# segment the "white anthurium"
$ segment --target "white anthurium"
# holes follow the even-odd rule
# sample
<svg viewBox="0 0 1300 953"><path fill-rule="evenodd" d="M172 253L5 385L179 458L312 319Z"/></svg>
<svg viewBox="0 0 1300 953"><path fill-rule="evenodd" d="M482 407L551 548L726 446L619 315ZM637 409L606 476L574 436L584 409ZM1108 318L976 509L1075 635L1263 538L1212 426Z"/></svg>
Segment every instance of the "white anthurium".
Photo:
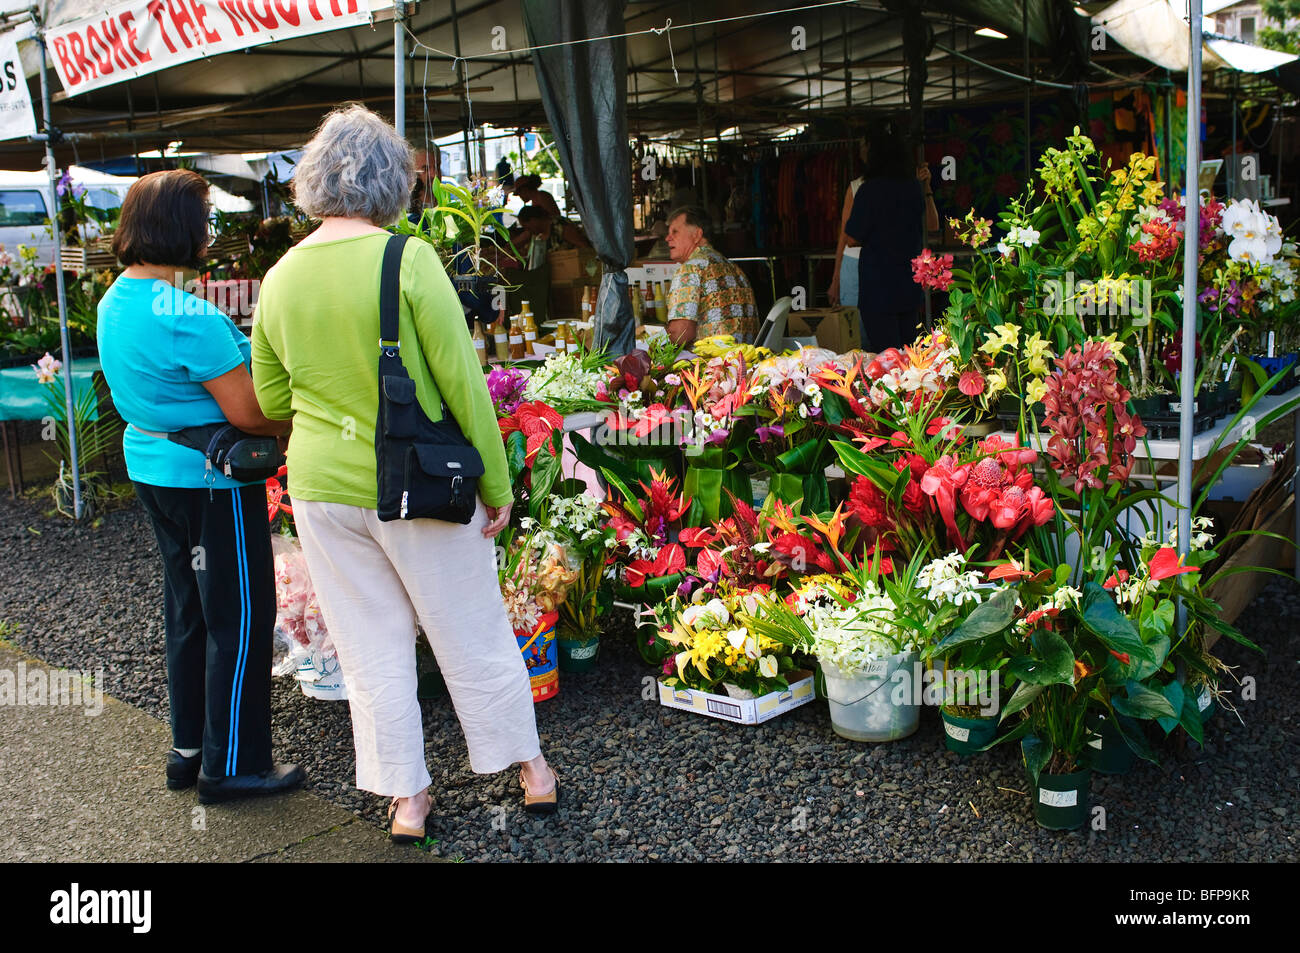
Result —
<svg viewBox="0 0 1300 953"><path fill-rule="evenodd" d="M759 654L757 640L752 636L748 636L745 640L744 645L744 649L746 657L752 660L758 658Z"/></svg>
<svg viewBox="0 0 1300 953"><path fill-rule="evenodd" d="M737 628L727 631L726 636L727 640L732 648L739 649L744 645L748 636L748 632L743 628Z"/></svg>
<svg viewBox="0 0 1300 953"><path fill-rule="evenodd" d="M694 627L696 623L705 612L705 607L702 605L693 604L688 606L682 611L681 618L682 624L687 627Z"/></svg>
<svg viewBox="0 0 1300 953"><path fill-rule="evenodd" d="M761 657L758 661L758 668L761 676L767 678L772 678L777 675L778 669L777 660L775 656L769 655Z"/></svg>

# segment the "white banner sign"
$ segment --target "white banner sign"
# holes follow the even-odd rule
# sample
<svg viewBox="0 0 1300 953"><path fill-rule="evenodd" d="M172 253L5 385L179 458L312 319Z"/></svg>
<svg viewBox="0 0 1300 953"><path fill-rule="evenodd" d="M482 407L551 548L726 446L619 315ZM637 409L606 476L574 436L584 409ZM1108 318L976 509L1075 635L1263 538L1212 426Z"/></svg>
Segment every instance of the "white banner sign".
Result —
<svg viewBox="0 0 1300 953"><path fill-rule="evenodd" d="M105 6L105 12L60 25L47 31L47 44L65 92L70 96L205 57L281 40L370 23L369 4L361 0L130 0Z"/></svg>
<svg viewBox="0 0 1300 953"><path fill-rule="evenodd" d="M0 140L26 137L37 132L29 90L15 41L11 35L0 39Z"/></svg>

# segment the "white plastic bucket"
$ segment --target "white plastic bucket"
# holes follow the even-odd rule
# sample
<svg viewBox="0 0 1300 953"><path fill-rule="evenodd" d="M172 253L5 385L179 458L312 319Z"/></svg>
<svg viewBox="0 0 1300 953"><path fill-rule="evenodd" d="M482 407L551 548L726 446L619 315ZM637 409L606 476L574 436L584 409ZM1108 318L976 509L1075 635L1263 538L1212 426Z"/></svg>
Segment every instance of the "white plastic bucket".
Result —
<svg viewBox="0 0 1300 953"><path fill-rule="evenodd" d="M900 679L905 678L910 683L913 663L919 658L914 650L883 658L867 672L844 673L829 667L823 668L833 730L841 736L855 741L880 742L903 739L918 730L920 710L919 700L913 700L909 683L905 696L909 704L896 704L894 697Z"/></svg>

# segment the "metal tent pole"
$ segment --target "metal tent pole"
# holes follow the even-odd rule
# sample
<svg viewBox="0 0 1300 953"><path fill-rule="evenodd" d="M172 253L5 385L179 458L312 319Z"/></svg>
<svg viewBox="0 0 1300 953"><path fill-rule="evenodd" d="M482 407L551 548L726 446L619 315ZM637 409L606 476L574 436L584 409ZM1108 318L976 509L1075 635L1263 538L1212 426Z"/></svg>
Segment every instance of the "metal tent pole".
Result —
<svg viewBox="0 0 1300 953"><path fill-rule="evenodd" d="M1178 480L1178 553L1184 559L1190 551L1193 490L1194 389L1196 376L1195 357L1197 322L1197 282L1199 247L1200 202L1199 191L1202 36L1202 0L1189 0L1190 37L1187 100L1187 123L1185 184L1183 312L1180 384L1180 430ZM1179 602L1179 634L1186 630L1186 609Z"/></svg>
<svg viewBox="0 0 1300 953"><path fill-rule="evenodd" d="M74 518L79 520L82 516L83 504L81 492L78 452L78 439L72 378L72 363L67 316L67 304L61 250L62 235L56 161L53 146L54 131L48 75L48 63L43 24L38 19L36 26L41 58L40 76L47 174L50 183L54 265L63 363L63 369L70 461L72 473Z"/></svg>
<svg viewBox="0 0 1300 953"><path fill-rule="evenodd" d="M405 137L406 116L405 55L405 5L404 0L397 0L394 5L394 125L398 134Z"/></svg>

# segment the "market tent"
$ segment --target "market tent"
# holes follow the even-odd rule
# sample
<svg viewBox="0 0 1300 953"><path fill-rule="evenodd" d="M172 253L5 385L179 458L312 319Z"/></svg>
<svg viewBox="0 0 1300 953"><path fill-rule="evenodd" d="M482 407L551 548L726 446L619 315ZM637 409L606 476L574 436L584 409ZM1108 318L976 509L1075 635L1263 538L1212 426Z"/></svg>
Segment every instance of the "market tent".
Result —
<svg viewBox="0 0 1300 953"><path fill-rule="evenodd" d="M1023 101L1026 85L1016 76L1028 70L1040 84L1029 91L1035 97L1061 94L1042 82L1113 81L1115 76L1087 68L1086 20L1065 0L932 0L923 4L893 0L809 4L797 10L791 0L714 0L629 0L622 20L627 39L629 125L635 135L693 138L735 127L743 135L765 136L807 123L824 114L854 115L864 109L898 109L908 103L909 61L902 34L907 12L923 11L926 25L924 102L940 109L955 102ZM67 158L126 155L182 141L187 152L264 152L300 146L328 108L350 98L391 113L394 45L392 0L371 0L373 23L210 56L71 97L55 91L55 124L66 133L88 136L69 145ZM524 127L546 123L518 0L453 0L406 5L406 126L415 137L437 138L472 124ZM41 153L29 143L0 143L0 166L36 168ZM47 0L38 5L50 25L56 28L85 13L84 3ZM1092 54L1091 60L1115 72L1132 71L1143 64L1127 52ZM22 44L29 77L37 67L34 43ZM996 27L1007 39L976 35L978 27Z"/></svg>
<svg viewBox="0 0 1300 953"><path fill-rule="evenodd" d="M1129 50L1150 61L1173 71L1187 72L1189 61L1190 27L1187 21L1187 3L1183 0L1117 0L1100 6L1093 4L1089 6L1092 22ZM1249 73L1264 73L1300 59L1295 55L1248 44L1237 40L1205 34L1203 38L1202 65L1205 70L1232 69Z"/></svg>

